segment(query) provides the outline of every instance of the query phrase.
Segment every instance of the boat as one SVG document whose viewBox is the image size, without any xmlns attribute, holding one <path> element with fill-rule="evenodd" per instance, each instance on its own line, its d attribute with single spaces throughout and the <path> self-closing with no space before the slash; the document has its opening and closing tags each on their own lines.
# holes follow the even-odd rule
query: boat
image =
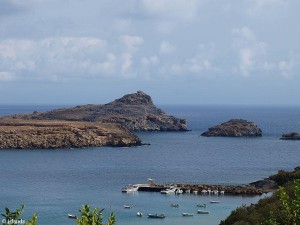
<svg viewBox="0 0 300 225">
<path fill-rule="evenodd" d="M 193 191 L 193 194 L 197 195 L 198 193 L 198 191 Z"/>
<path fill-rule="evenodd" d="M 158 218 L 162 219 L 166 217 L 165 216 L 164 214 L 160 214 L 154 213 L 156 214 L 148 214 L 148 218 Z"/>
<path fill-rule="evenodd" d="M 174 194 L 176 190 L 176 188 L 172 187 L 168 187 L 170 188 L 161 191 L 161 194 Z"/>
<path fill-rule="evenodd" d="M 220 191 L 220 194 L 223 195 L 225 194 L 225 191 Z"/>
<path fill-rule="evenodd" d="M 137 212 L 137 216 L 140 217 L 144 216 L 143 215 L 143 213 L 141 212 Z"/>
<path fill-rule="evenodd" d="M 77 219 L 77 216 L 76 215 L 68 214 L 68 217 L 72 219 Z"/>
<path fill-rule="evenodd" d="M 210 212 L 209 211 L 199 210 L 198 209 L 198 214 L 209 214 Z"/>
<path fill-rule="evenodd" d="M 122 206 L 126 209 L 129 209 L 133 207 L 129 205 L 124 205 Z"/>
<path fill-rule="evenodd" d="M 210 203 L 220 203 L 220 201 L 217 201 L 214 200 L 210 201 Z"/>
<path fill-rule="evenodd" d="M 188 189 L 186 190 L 185 191 L 186 194 L 190 194 L 190 189 Z"/>
<path fill-rule="evenodd" d="M 201 207 L 206 208 L 206 204 L 197 204 L 197 207 Z"/>
<path fill-rule="evenodd" d="M 128 186 L 122 189 L 122 191 L 123 193 L 136 192 L 138 191 L 139 187 L 138 185 L 128 185 Z"/>
<path fill-rule="evenodd" d="M 179 206 L 179 204 L 175 203 L 171 204 L 171 208 L 172 207 L 178 208 Z"/>
<path fill-rule="evenodd" d="M 177 195 L 183 194 L 183 190 L 179 189 L 176 189 L 175 192 L 176 196 Z"/>
<path fill-rule="evenodd" d="M 187 216 L 185 217 L 194 216 L 194 214 L 190 213 L 182 213 L 182 216 Z"/>
</svg>

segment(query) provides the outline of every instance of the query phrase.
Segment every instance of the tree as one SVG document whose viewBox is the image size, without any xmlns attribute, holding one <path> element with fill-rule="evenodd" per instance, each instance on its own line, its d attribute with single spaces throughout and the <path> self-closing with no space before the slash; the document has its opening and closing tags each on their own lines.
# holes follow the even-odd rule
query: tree
<svg viewBox="0 0 300 225">
<path fill-rule="evenodd" d="M 5 218 L 3 222 L 3 224 L 7 224 L 8 223 L 13 225 L 15 224 L 19 224 L 20 220 L 23 220 L 20 218 L 24 211 L 24 209 L 25 205 L 21 204 L 19 209 L 18 207 L 13 213 L 9 208 L 5 208 L 5 214 L 0 214 Z M 29 220 L 25 222 L 25 225 L 37 225 L 37 214 L 34 214 L 32 218 L 32 220 Z"/>
<path fill-rule="evenodd" d="M 276 215 L 271 214 L 270 218 L 261 225 L 299 225 L 300 223 L 300 180 L 298 179 L 294 181 L 293 193 L 291 197 L 287 194 L 287 190 L 283 187 L 280 187 L 279 194 L 280 192 L 281 213 Z"/>
<path fill-rule="evenodd" d="M 90 206 L 86 204 L 87 205 L 83 205 L 82 209 L 79 210 L 80 214 L 81 214 L 81 218 L 77 218 L 77 224 L 80 225 L 115 225 L 115 217 L 114 213 L 111 213 L 110 216 L 108 223 L 104 224 L 103 223 L 103 210 L 105 209 L 99 210 L 98 208 L 94 208 L 92 212 L 90 209 Z"/>
</svg>

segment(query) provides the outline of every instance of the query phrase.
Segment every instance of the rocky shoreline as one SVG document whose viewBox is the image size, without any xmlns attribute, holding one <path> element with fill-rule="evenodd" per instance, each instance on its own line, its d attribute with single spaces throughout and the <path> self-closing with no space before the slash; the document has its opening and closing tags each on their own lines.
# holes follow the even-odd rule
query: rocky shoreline
<svg viewBox="0 0 300 225">
<path fill-rule="evenodd" d="M 114 124 L 94 123 L 75 122 L 57 121 L 42 121 L 24 120 L 1 118 L 0 121 L 0 149 L 37 149 L 35 148 L 44 149 L 71 148 L 100 147 L 104 146 L 125 147 L 141 145 L 141 140 L 122 126 Z"/>
</svg>

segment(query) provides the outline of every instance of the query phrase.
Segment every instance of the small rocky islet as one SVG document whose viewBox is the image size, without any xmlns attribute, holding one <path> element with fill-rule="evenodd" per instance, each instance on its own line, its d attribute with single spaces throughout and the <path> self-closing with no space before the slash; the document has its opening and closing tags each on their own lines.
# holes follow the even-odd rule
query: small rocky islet
<svg viewBox="0 0 300 225">
<path fill-rule="evenodd" d="M 292 132 L 284 134 L 283 134 L 281 138 L 279 139 L 284 140 L 300 140 L 300 133 L 296 132 Z"/>
<path fill-rule="evenodd" d="M 201 134 L 201 136 L 212 137 L 261 137 L 262 135 L 262 130 L 253 122 L 241 119 L 231 119 L 231 120 L 216 126 L 214 126 L 210 128 L 205 132 Z"/>
</svg>

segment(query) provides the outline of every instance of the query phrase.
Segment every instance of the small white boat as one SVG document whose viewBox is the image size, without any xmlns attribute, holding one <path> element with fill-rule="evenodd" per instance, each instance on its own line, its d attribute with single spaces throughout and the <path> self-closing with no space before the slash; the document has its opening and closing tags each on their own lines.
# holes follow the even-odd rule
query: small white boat
<svg viewBox="0 0 300 225">
<path fill-rule="evenodd" d="M 172 207 L 178 208 L 179 206 L 179 204 L 175 203 L 171 204 L 171 208 Z"/>
<path fill-rule="evenodd" d="M 197 207 L 201 207 L 206 208 L 206 204 L 197 204 Z"/>
<path fill-rule="evenodd" d="M 176 189 L 175 192 L 176 196 L 177 195 L 183 194 L 183 190 L 179 189 Z"/>
<path fill-rule="evenodd" d="M 191 213 L 182 213 L 182 216 L 188 217 L 193 216 L 195 215 Z"/>
<path fill-rule="evenodd" d="M 185 191 L 186 194 L 190 194 L 190 189 L 188 189 L 186 190 Z"/>
<path fill-rule="evenodd" d="M 133 192 L 137 192 L 139 188 L 139 186 L 137 185 L 128 185 L 128 186 L 122 189 L 122 192 L 126 193 Z"/>
<path fill-rule="evenodd" d="M 209 211 L 199 210 L 198 209 L 198 214 L 209 214 L 210 212 Z"/>
<path fill-rule="evenodd" d="M 122 206 L 126 209 L 131 209 L 133 207 L 129 205 L 124 205 Z"/>
<path fill-rule="evenodd" d="M 219 191 L 217 190 L 213 190 L 212 192 L 213 194 L 218 195 L 219 193 Z"/>
<path fill-rule="evenodd" d="M 220 191 L 220 194 L 223 195 L 225 194 L 225 191 Z"/>
<path fill-rule="evenodd" d="M 207 190 L 202 190 L 201 193 L 203 194 L 207 194 Z"/>
<path fill-rule="evenodd" d="M 216 203 L 220 203 L 220 201 L 213 200 L 209 202 L 213 204 Z"/>
<path fill-rule="evenodd" d="M 198 193 L 198 191 L 193 191 L 193 194 L 197 195 Z"/>
<path fill-rule="evenodd" d="M 172 187 L 168 187 L 170 188 L 161 191 L 161 194 L 174 194 L 176 190 L 176 188 Z"/>
<path fill-rule="evenodd" d="M 154 213 L 156 214 L 148 214 L 148 217 L 151 218 L 157 218 L 161 219 L 165 218 L 165 215 L 164 214 L 160 214 Z"/>
<path fill-rule="evenodd" d="M 141 212 L 137 212 L 137 216 L 140 217 L 144 216 L 143 215 L 143 213 Z"/>
</svg>

